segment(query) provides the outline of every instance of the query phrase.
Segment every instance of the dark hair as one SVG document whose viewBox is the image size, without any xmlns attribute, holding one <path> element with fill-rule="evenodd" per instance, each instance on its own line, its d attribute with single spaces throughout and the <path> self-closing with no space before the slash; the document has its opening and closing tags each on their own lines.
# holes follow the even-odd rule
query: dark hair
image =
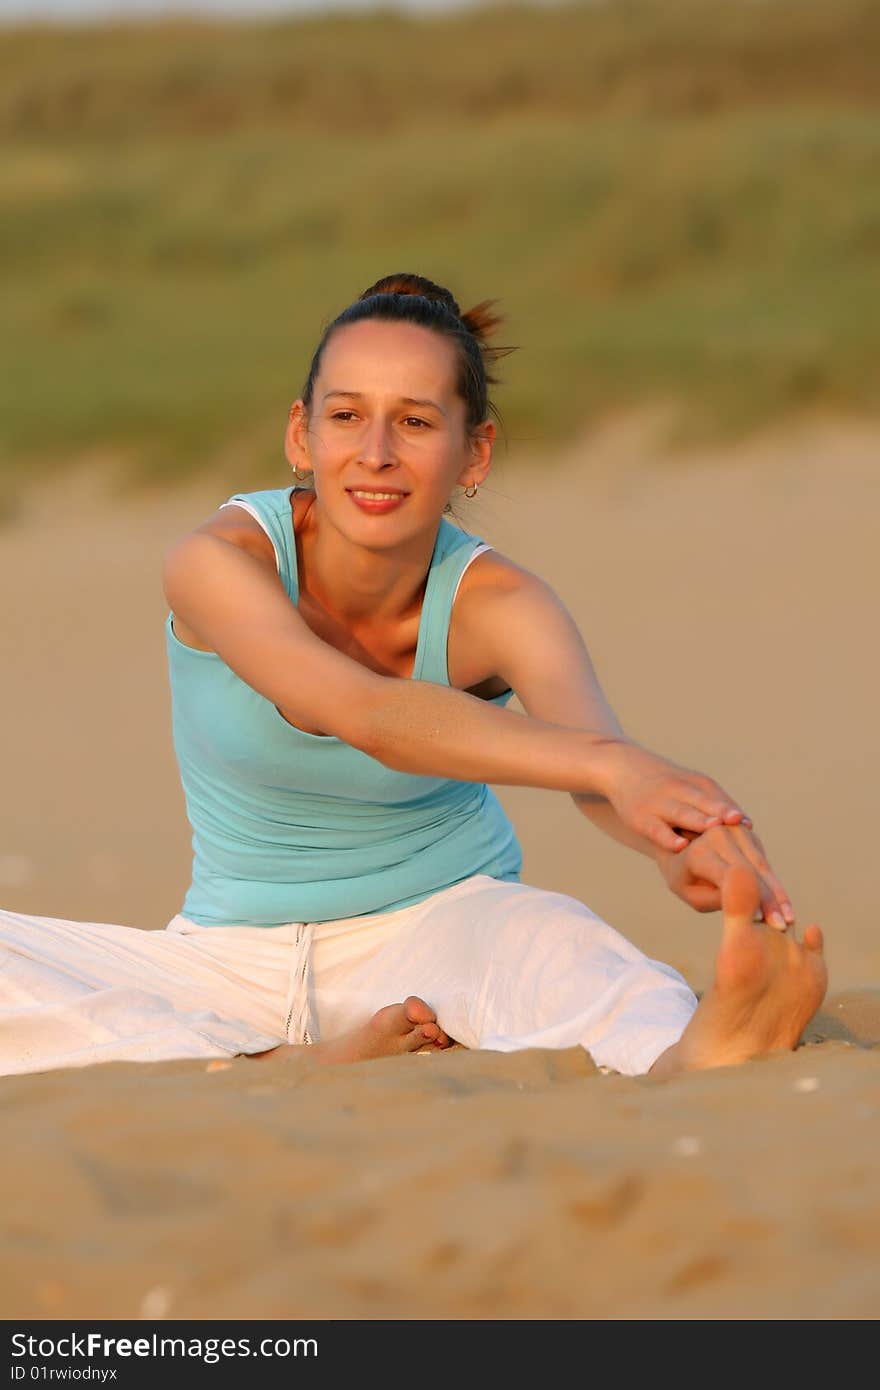
<svg viewBox="0 0 880 1390">
<path fill-rule="evenodd" d="M 490 369 L 498 359 L 514 351 L 513 347 L 490 346 L 487 340 L 503 318 L 494 311 L 495 300 L 484 300 L 463 314 L 450 291 L 419 275 L 399 273 L 384 277 L 367 289 L 326 327 L 312 359 L 306 383 L 301 395 L 307 410 L 311 408 L 314 384 L 318 375 L 322 353 L 332 333 L 345 325 L 369 319 L 415 323 L 442 334 L 455 342 L 458 369 L 456 387 L 466 406 L 466 430 L 471 434 L 491 413 L 500 421 L 499 413 L 488 397 L 488 385 L 498 383 Z"/>
</svg>

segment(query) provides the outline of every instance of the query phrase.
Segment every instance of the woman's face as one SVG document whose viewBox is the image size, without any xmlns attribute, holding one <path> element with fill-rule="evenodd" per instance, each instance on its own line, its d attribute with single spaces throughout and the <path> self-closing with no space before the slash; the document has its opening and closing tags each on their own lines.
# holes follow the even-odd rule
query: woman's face
<svg viewBox="0 0 880 1390">
<path fill-rule="evenodd" d="M 491 420 L 484 423 L 475 439 L 466 433 L 465 403 L 455 390 L 456 348 L 446 337 L 418 325 L 367 319 L 335 330 L 325 347 L 307 422 L 301 400 L 293 407 L 287 441 L 287 457 L 298 467 L 312 467 L 320 509 L 343 533 L 358 543 L 393 544 L 435 528 L 456 484 L 480 483 L 488 472 L 495 429 Z"/>
</svg>

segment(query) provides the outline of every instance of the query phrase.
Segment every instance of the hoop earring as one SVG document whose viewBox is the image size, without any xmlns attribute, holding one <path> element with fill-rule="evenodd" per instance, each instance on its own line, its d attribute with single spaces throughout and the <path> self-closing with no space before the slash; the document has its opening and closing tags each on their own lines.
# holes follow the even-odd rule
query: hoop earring
<svg viewBox="0 0 880 1390">
<path fill-rule="evenodd" d="M 464 496 L 470 499 L 476 496 L 478 489 L 478 484 L 474 482 L 469 486 L 473 488 L 473 491 L 470 491 L 470 488 L 466 488 L 464 492 Z"/>
<path fill-rule="evenodd" d="M 295 477 L 301 482 L 313 477 L 313 473 L 312 470 L 306 470 L 302 473 L 293 465 L 292 470 Z"/>
</svg>

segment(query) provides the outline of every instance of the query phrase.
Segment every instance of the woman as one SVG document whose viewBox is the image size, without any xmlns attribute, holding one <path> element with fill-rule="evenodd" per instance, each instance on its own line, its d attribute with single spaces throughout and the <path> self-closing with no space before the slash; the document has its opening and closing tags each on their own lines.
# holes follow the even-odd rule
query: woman
<svg viewBox="0 0 880 1390">
<path fill-rule="evenodd" d="M 174 737 L 193 835 L 193 879 L 181 911 L 163 933 L 1 914 L 0 1070 L 21 1071 L 96 1061 L 233 1054 L 278 1058 L 304 1045 L 330 1062 L 450 1045 L 501 1049 L 583 1045 L 599 1065 L 630 1074 L 670 1075 L 795 1046 L 826 988 L 821 932 L 813 925 L 796 941 L 792 909 L 744 813 L 714 781 L 649 753 L 624 736 L 597 682 L 584 643 L 550 586 L 444 518 L 456 486 L 472 497 L 489 472 L 495 433 L 487 391 L 495 318 L 487 302 L 462 315 L 450 292 L 417 275 L 394 275 L 375 283 L 326 329 L 288 423 L 286 454 L 303 486 L 236 495 L 170 551 L 165 566 Z M 679 974 L 644 955 L 573 898 L 523 885 L 517 836 L 486 782 L 566 790 L 595 825 L 657 862 L 670 888 L 699 911 L 724 907 L 725 926 L 713 984 L 699 1004 Z M 527 713 L 504 708 L 514 691 Z"/>
</svg>

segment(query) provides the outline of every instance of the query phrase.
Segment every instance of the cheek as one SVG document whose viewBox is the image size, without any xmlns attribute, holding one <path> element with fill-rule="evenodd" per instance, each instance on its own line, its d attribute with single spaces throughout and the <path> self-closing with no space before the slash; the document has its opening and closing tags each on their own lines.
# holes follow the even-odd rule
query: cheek
<svg viewBox="0 0 880 1390">
<path fill-rule="evenodd" d="M 309 437 L 312 450 L 320 452 L 322 459 L 330 463 L 336 458 L 344 455 L 346 441 L 339 431 L 335 430 L 324 422 L 318 422 L 314 427 Z"/>
<path fill-rule="evenodd" d="M 430 470 L 430 484 L 432 492 L 447 499 L 455 486 L 462 471 L 463 463 L 461 459 L 451 459 L 447 451 L 442 451 L 432 463 Z"/>
</svg>

